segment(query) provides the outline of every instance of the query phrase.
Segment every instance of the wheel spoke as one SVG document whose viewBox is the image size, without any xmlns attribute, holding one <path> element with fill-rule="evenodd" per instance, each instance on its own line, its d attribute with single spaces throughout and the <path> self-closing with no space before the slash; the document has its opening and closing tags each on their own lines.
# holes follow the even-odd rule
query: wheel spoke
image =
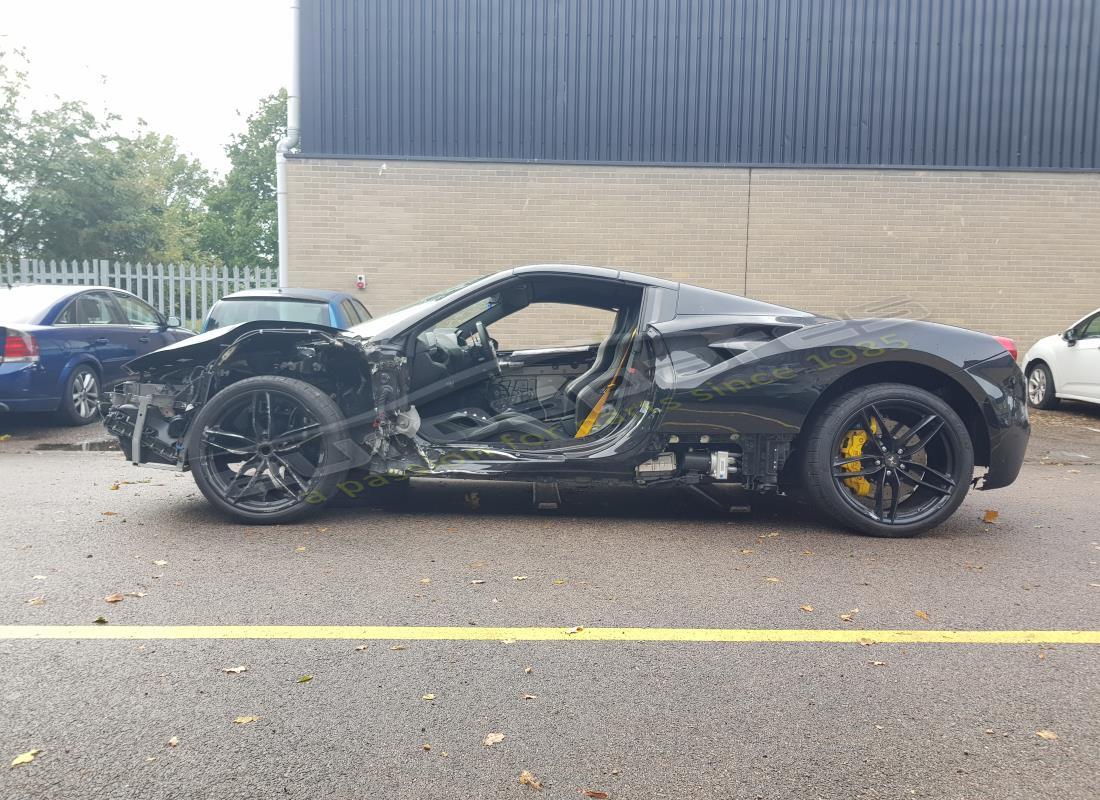
<svg viewBox="0 0 1100 800">
<path fill-rule="evenodd" d="M 291 452 L 322 435 L 323 432 L 319 423 L 312 423 L 280 435 L 271 440 L 271 444 L 274 451 L 283 454 Z"/>
<path fill-rule="evenodd" d="M 264 438 L 264 433 L 260 424 L 260 394 L 255 392 L 252 396 L 251 410 L 253 435 L 257 442 Z"/>
<path fill-rule="evenodd" d="M 861 413 L 861 422 L 871 441 L 880 442 L 882 447 L 893 448 L 893 439 L 890 432 L 885 423 L 884 419 L 873 404 L 864 408 Z"/>
<path fill-rule="evenodd" d="M 875 507 L 875 514 L 877 518 L 882 519 L 883 515 L 884 492 L 886 477 L 884 471 L 876 482 L 874 499 Z"/>
<path fill-rule="evenodd" d="M 885 480 L 889 481 L 891 485 L 891 499 L 889 511 L 887 517 L 887 521 L 891 523 L 896 522 L 898 508 L 900 496 L 900 481 L 895 471 L 890 471 L 886 476 Z"/>
<path fill-rule="evenodd" d="M 266 470 L 267 476 L 275 486 L 287 494 L 294 497 L 299 495 L 291 489 L 273 467 L 271 463 L 270 459 L 264 459 L 264 466 Z"/>
<path fill-rule="evenodd" d="M 250 476 L 245 475 L 246 470 L 255 462 L 259 460 L 259 456 L 255 455 L 242 464 L 234 477 L 229 483 L 226 488 L 225 495 L 225 499 L 230 502 L 235 502 L 249 492 L 256 483 L 262 471 L 257 463 L 254 473 Z M 248 480 L 241 486 L 242 478 L 248 477 Z"/>
<path fill-rule="evenodd" d="M 924 476 L 918 477 L 909 473 L 904 469 L 899 469 L 898 472 L 899 477 L 915 487 L 920 487 L 928 489 L 942 496 L 950 496 L 953 486 L 948 487 L 938 486 L 928 482 L 923 479 Z"/>
<path fill-rule="evenodd" d="M 903 449 L 902 456 L 908 458 L 927 448 L 928 444 L 944 427 L 945 421 L 937 415 L 931 413 L 897 439 L 898 449 Z M 914 438 L 918 439 L 915 444 L 909 444 Z"/>
<path fill-rule="evenodd" d="M 203 441 L 230 454 L 243 455 L 256 454 L 257 446 L 255 441 L 243 435 L 223 430 L 219 428 L 206 428 L 203 433 Z M 232 445 L 215 441 L 215 438 L 235 440 Z"/>
<path fill-rule="evenodd" d="M 308 483 L 296 472 L 287 459 L 284 459 L 279 453 L 273 453 L 272 458 L 280 463 L 283 467 L 285 471 L 296 483 L 302 492 L 306 490 Z"/>
</svg>

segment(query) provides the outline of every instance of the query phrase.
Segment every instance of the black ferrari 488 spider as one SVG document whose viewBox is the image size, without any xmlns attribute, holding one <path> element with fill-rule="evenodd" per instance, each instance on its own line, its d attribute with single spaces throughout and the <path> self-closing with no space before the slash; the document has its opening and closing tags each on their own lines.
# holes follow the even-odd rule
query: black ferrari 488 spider
<svg viewBox="0 0 1100 800">
<path fill-rule="evenodd" d="M 613 269 L 542 264 L 511 269 L 464 284 L 346 330 L 266 319 L 220 328 L 131 361 L 132 378 L 102 400 L 105 423 L 133 464 L 159 464 L 191 472 L 214 507 L 246 523 L 282 522 L 319 509 L 337 494 L 359 494 L 365 487 L 406 485 L 410 477 L 517 480 L 533 483 L 536 505 L 553 507 L 560 483 L 626 483 L 643 487 L 681 487 L 720 503 L 716 484 L 737 484 L 746 491 L 805 497 L 845 526 L 877 536 L 911 536 L 936 525 L 956 511 L 971 485 L 990 490 L 1010 484 L 1019 473 L 1029 433 L 1025 389 L 1011 340 L 912 319 L 833 319 L 698 287 Z M 515 339 L 529 319 L 567 339 L 585 327 L 560 309 L 579 309 L 607 322 L 597 341 L 533 347 L 501 347 L 497 339 Z"/>
</svg>

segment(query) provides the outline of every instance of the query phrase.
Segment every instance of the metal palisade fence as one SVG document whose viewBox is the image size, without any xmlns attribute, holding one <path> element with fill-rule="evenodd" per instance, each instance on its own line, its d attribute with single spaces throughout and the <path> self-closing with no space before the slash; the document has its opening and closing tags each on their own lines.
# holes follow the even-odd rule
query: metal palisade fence
<svg viewBox="0 0 1100 800">
<path fill-rule="evenodd" d="M 184 264 L 143 264 L 100 259 L 67 261 L 20 259 L 0 262 L 0 286 L 7 284 L 63 284 L 114 287 L 132 292 L 166 315 L 179 317 L 185 326 L 197 330 L 211 305 L 225 295 L 241 290 L 277 286 L 278 272 L 277 267 L 236 267 Z"/>
</svg>

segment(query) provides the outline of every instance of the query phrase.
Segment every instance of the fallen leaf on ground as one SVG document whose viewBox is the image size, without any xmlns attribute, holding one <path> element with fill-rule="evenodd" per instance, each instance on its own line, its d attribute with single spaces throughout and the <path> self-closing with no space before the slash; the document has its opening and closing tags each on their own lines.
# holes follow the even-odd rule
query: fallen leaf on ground
<svg viewBox="0 0 1100 800">
<path fill-rule="evenodd" d="M 429 743 L 425 743 L 422 745 L 422 749 L 427 752 L 431 750 L 432 749 L 430 744 Z"/>
<path fill-rule="evenodd" d="M 364 651 L 368 649 L 368 645 L 364 644 L 362 645 L 356 646 L 355 650 L 358 651 Z"/>
<path fill-rule="evenodd" d="M 526 770 L 520 772 L 519 781 L 520 784 L 530 786 L 532 789 L 541 791 L 542 785 L 540 781 L 536 779 L 532 773 Z"/>
<path fill-rule="evenodd" d="M 45 604 L 45 597 L 38 596 L 25 600 L 25 604 L 33 606 L 41 606 Z"/>
<path fill-rule="evenodd" d="M 870 646 L 874 644 L 874 640 L 867 638 L 861 638 L 858 643 L 862 646 Z"/>
<path fill-rule="evenodd" d="M 1045 729 L 1036 732 L 1037 736 L 1045 740 L 1053 741 L 1058 739 L 1058 735 L 1053 731 Z"/>
<path fill-rule="evenodd" d="M 998 511 L 994 510 L 985 510 L 982 517 L 983 522 L 991 524 L 996 523 L 999 515 Z"/>
<path fill-rule="evenodd" d="M 93 624 L 107 624 L 108 620 L 103 616 L 99 616 L 93 620 Z"/>
<path fill-rule="evenodd" d="M 478 585 L 483 584 L 486 582 L 484 579 L 475 579 L 470 581 L 470 583 L 474 585 Z"/>
<path fill-rule="evenodd" d="M 105 597 L 104 600 L 108 603 L 115 603 L 120 602 L 124 600 L 124 595 L 120 593 L 115 593 Z"/>
<path fill-rule="evenodd" d="M 43 575 L 34 575 L 31 579 L 38 580 L 47 580 L 47 576 Z"/>
<path fill-rule="evenodd" d="M 852 622 L 854 616 L 850 613 L 843 613 L 839 615 L 840 620 L 844 622 Z"/>
<path fill-rule="evenodd" d="M 528 579 L 528 576 L 524 575 L 516 575 L 518 576 L 513 576 L 513 580 L 518 581 L 523 581 Z"/>
<path fill-rule="evenodd" d="M 772 583 L 779 583 L 781 580 L 777 577 L 772 577 L 770 576 L 765 578 L 766 581 Z"/>
<path fill-rule="evenodd" d="M 567 581 L 564 579 L 556 579 L 552 581 L 554 585 L 564 585 Z"/>
<path fill-rule="evenodd" d="M 431 579 L 429 578 L 422 578 L 420 581 L 421 584 L 425 584 L 426 585 L 431 583 Z"/>
<path fill-rule="evenodd" d="M 523 694 L 522 697 L 523 700 L 533 700 L 537 699 L 537 695 L 531 694 Z"/>
<path fill-rule="evenodd" d="M 814 610 L 813 606 L 808 604 L 804 604 L 799 607 L 802 611 L 809 613 L 813 612 Z"/>
<path fill-rule="evenodd" d="M 567 630 L 566 629 L 566 634 L 575 634 L 583 631 L 584 630 L 583 626 L 576 626 Z"/>
<path fill-rule="evenodd" d="M 15 757 L 11 763 L 11 766 L 14 767 L 26 764 L 31 763 L 37 755 L 43 752 L 41 749 L 33 749 Z"/>
<path fill-rule="evenodd" d="M 583 791 L 583 795 L 588 798 L 593 798 L 596 800 L 608 800 L 609 796 L 608 792 L 587 789 Z"/>
<path fill-rule="evenodd" d="M 750 555 L 754 552 L 752 548 L 742 548 L 739 553 L 746 555 Z"/>
<path fill-rule="evenodd" d="M 314 676 L 306 674 L 308 675 L 303 675 L 299 677 L 295 682 L 301 684 L 310 682 Z"/>
<path fill-rule="evenodd" d="M 874 666 L 886 666 L 886 662 L 880 661 L 870 661 L 868 663 Z"/>
<path fill-rule="evenodd" d="M 915 616 L 921 619 L 927 621 L 931 619 L 928 613 L 922 610 L 915 610 Z"/>
<path fill-rule="evenodd" d="M 501 640 L 501 643 L 506 644 L 514 644 L 515 640 L 513 639 L 507 638 Z"/>
<path fill-rule="evenodd" d="M 138 591 L 133 591 L 129 592 L 125 592 L 125 596 L 129 597 L 140 598 L 146 596 L 146 593 Z"/>
<path fill-rule="evenodd" d="M 250 724 L 256 722 L 261 718 L 258 716 L 239 716 L 233 720 L 233 723 L 239 725 Z"/>
<path fill-rule="evenodd" d="M 237 667 L 229 668 L 223 668 L 222 670 L 224 674 L 238 675 L 248 670 L 247 666 L 242 665 Z"/>
<path fill-rule="evenodd" d="M 525 674 L 530 674 L 533 672 L 533 668 L 531 666 L 527 666 L 523 669 Z"/>
<path fill-rule="evenodd" d="M 477 511 L 480 507 L 480 498 L 477 492 L 466 493 L 464 499 L 465 505 L 471 510 Z"/>
<path fill-rule="evenodd" d="M 422 700 L 429 701 L 437 699 L 435 698 L 437 697 L 433 694 L 430 693 L 422 695 Z"/>
<path fill-rule="evenodd" d="M 0 441 L 6 441 L 11 439 L 11 435 L 9 434 L 3 434 L 1 435 L 0 436 Z"/>
<path fill-rule="evenodd" d="M 177 747 L 179 743 L 178 737 L 174 736 L 167 741 L 167 746 L 172 747 Z"/>
<path fill-rule="evenodd" d="M 501 733 L 489 733 L 485 738 L 483 743 L 486 747 L 504 741 L 505 735 Z"/>
<path fill-rule="evenodd" d="M 295 551 L 298 552 L 305 552 L 306 550 L 307 549 L 303 546 L 299 546 L 301 547 L 297 547 Z"/>
<path fill-rule="evenodd" d="M 154 560 L 152 563 L 157 566 L 164 566 L 168 565 L 169 562 L 165 560 Z"/>
<path fill-rule="evenodd" d="M 802 550 L 802 555 L 813 555 L 813 551 L 811 550 L 807 549 L 803 551 Z"/>
<path fill-rule="evenodd" d="M 398 651 L 405 650 L 407 646 L 398 644 L 399 645 L 394 645 L 390 647 L 391 652 L 392 651 Z"/>
</svg>

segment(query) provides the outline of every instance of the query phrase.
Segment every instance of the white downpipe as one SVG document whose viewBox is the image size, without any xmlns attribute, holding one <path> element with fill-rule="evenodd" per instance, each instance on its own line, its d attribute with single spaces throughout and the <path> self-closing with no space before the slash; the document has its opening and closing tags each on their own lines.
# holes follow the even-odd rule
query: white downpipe
<svg viewBox="0 0 1100 800">
<path fill-rule="evenodd" d="M 299 41 L 300 7 L 299 0 L 290 0 L 291 20 L 291 62 L 287 93 L 287 135 L 278 142 L 276 152 L 277 209 L 278 241 L 278 285 L 282 288 L 288 287 L 289 281 L 289 258 L 286 161 L 286 154 L 298 147 L 300 136 L 300 51 Z"/>
</svg>

